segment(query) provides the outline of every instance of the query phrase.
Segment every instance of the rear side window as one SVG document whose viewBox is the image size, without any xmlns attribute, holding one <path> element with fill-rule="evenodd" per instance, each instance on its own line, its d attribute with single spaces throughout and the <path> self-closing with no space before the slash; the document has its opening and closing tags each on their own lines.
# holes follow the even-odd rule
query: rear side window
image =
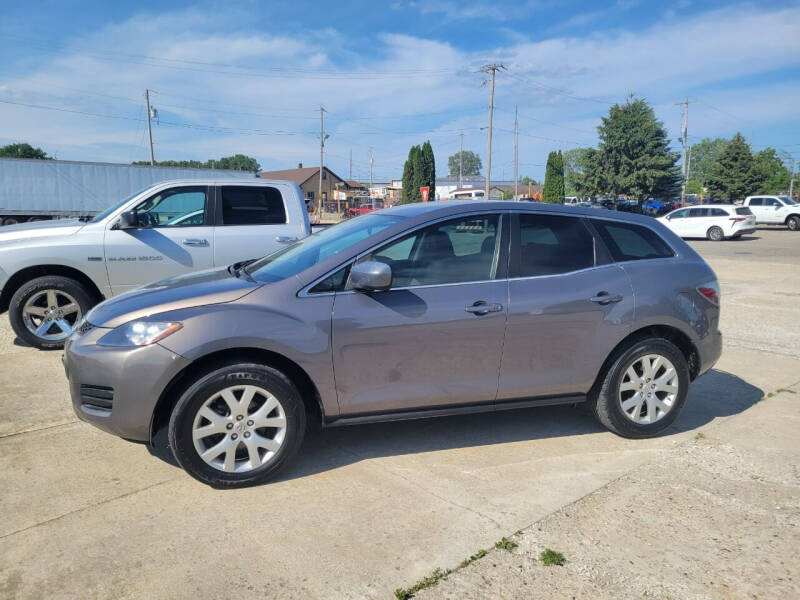
<svg viewBox="0 0 800 600">
<path fill-rule="evenodd" d="M 286 213 L 281 193 L 277 188 L 260 186 L 221 186 L 222 206 L 222 225 L 231 225 L 286 224 Z"/>
<path fill-rule="evenodd" d="M 749 207 L 740 207 L 735 209 L 736 214 L 739 215 L 751 215 L 753 214 Z"/>
<path fill-rule="evenodd" d="M 628 223 L 597 220 L 591 220 L 615 261 L 626 261 L 673 257 L 674 253 L 667 243 L 656 233 L 648 228 Z"/>
<path fill-rule="evenodd" d="M 752 198 L 749 203 L 750 206 L 762 206 L 763 204 L 763 198 Z"/>
<path fill-rule="evenodd" d="M 689 210 L 689 217 L 705 217 L 709 216 L 709 209 L 705 208 L 693 208 Z"/>
<path fill-rule="evenodd" d="M 593 237 L 580 218 L 555 215 L 529 214 L 520 214 L 520 260 L 518 276 L 525 277 L 560 274 L 591 267 L 595 265 Z"/>
<path fill-rule="evenodd" d="M 723 209 L 718 208 L 714 208 L 712 209 L 711 210 L 711 216 L 718 217 L 723 217 L 728 216 L 728 213 Z M 748 211 L 749 213 L 749 208 Z"/>
</svg>

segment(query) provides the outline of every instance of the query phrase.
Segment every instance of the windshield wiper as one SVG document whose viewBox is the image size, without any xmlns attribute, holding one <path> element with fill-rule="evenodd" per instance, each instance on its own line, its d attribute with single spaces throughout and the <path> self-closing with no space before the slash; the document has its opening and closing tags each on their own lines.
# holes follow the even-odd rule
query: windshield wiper
<svg viewBox="0 0 800 600">
<path fill-rule="evenodd" d="M 82 215 L 76 218 L 80 222 L 87 222 L 91 221 L 94 217 L 89 215 Z"/>
</svg>

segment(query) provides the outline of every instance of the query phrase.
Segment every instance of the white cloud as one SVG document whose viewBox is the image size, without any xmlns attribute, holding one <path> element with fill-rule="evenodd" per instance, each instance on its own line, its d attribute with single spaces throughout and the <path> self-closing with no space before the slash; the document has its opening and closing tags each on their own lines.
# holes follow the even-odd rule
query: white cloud
<svg viewBox="0 0 800 600">
<path fill-rule="evenodd" d="M 331 28 L 307 31 L 302 37 L 258 31 L 241 25 L 242 17 L 226 8 L 215 12 L 191 10 L 155 15 L 145 14 L 85 35 L 25 73 L 0 78 L 0 99 L 135 119 L 143 118 L 142 91 L 149 87 L 163 120 L 252 131 L 224 132 L 155 125 L 156 158 L 209 158 L 239 152 L 255 155 L 265 168 L 291 167 L 301 160 L 312 165 L 317 159 L 318 106 L 326 106 L 329 161 L 334 170 L 347 174 L 349 149 L 353 148 L 356 167 L 366 173 L 367 147 L 374 146 L 377 176 L 399 175 L 408 147 L 430 137 L 443 171 L 447 156 L 458 149 L 460 130 L 465 132 L 465 146 L 485 155 L 485 134 L 478 130 L 486 121 L 487 92 L 476 69 L 487 56 L 462 50 L 452 44 L 398 33 L 373 36 L 367 46 Z M 771 11 L 738 5 L 674 22 L 669 20 L 642 31 L 579 38 L 557 37 L 536 42 L 516 36 L 490 53 L 510 68 L 497 78 L 495 151 L 496 179 L 512 156 L 513 105 L 519 102 L 521 115 L 520 161 L 540 165 L 549 149 L 593 142 L 598 117 L 608 109 L 602 100 L 622 101 L 630 90 L 651 101 L 670 129 L 676 132 L 679 110 L 671 104 L 687 95 L 700 97 L 725 112 L 692 106 L 693 113 L 704 117 L 690 128 L 693 135 L 729 135 L 737 129 L 754 130 L 777 123 L 795 123 L 800 97 L 797 77 L 780 85 L 747 83 L 746 77 L 797 67 L 800 62 L 800 42 L 794 30 L 800 19 L 800 7 Z M 0 112 L 0 141 L 25 140 L 58 152 L 60 158 L 126 161 L 146 158 L 142 122 L 2 105 Z M 470 13 L 493 19 L 491 3 L 468 6 Z M 438 1 L 424 8 L 445 14 L 451 3 Z M 254 131 L 293 131 L 296 135 L 255 135 Z M 520 170 L 540 178 L 539 167 Z M 239 70 L 203 62 L 239 65 Z M 739 116 L 746 127 L 723 113 Z"/>
</svg>

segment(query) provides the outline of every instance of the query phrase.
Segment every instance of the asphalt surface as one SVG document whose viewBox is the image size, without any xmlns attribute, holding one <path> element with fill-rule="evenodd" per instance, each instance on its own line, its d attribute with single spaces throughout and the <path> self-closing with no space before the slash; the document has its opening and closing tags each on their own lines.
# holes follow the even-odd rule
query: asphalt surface
<svg viewBox="0 0 800 600">
<path fill-rule="evenodd" d="M 481 547 L 552 517 L 620 481 L 647 506 L 658 501 L 652 486 L 689 468 L 682 451 L 700 433 L 724 436 L 723 422 L 737 423 L 735 432 L 768 427 L 757 418 L 765 394 L 796 385 L 800 375 L 800 347 L 796 338 L 800 281 L 797 261 L 800 235 L 780 230 L 760 230 L 749 240 L 716 243 L 692 242 L 709 261 L 721 281 L 725 351 L 716 369 L 693 384 L 689 401 L 675 428 L 654 440 L 626 441 L 602 429 L 581 408 L 557 407 L 335 429 L 311 435 L 295 463 L 275 483 L 245 490 L 215 491 L 191 479 L 174 465 L 165 446 L 153 450 L 115 438 L 74 419 L 58 352 L 40 352 L 16 343 L 5 316 L 0 317 L 0 570 L 0 598 L 176 598 L 180 597 L 385 598 L 439 566 L 452 567 Z M 702 546 L 735 507 L 739 492 L 734 485 L 721 491 L 733 497 L 733 504 L 715 503 L 690 539 L 707 556 L 701 568 L 738 589 L 752 573 L 719 573 L 713 546 Z M 771 562 L 770 549 L 786 552 L 788 545 L 742 545 L 731 550 L 738 561 L 742 552 L 763 563 L 762 597 L 786 596 L 775 577 L 800 579 L 795 560 L 784 566 Z M 792 512 L 783 521 L 759 520 L 764 535 L 782 536 L 800 526 Z M 637 475 L 655 463 L 674 464 L 677 470 L 646 481 Z M 596 525 L 600 542 L 610 526 L 625 530 L 625 523 L 594 520 L 582 512 L 585 526 Z M 776 439 L 769 461 L 790 463 L 796 458 Z M 787 423 L 794 423 L 796 402 L 779 407 Z M 673 497 L 679 513 L 690 519 L 691 511 L 681 496 Z M 611 560 L 622 560 L 624 547 L 606 546 Z M 690 594 L 713 597 L 718 593 L 704 584 Z M 795 485 L 796 470 L 784 479 L 787 486 Z M 591 584 L 613 593 L 600 578 Z M 786 492 L 792 511 L 799 503 Z"/>
</svg>

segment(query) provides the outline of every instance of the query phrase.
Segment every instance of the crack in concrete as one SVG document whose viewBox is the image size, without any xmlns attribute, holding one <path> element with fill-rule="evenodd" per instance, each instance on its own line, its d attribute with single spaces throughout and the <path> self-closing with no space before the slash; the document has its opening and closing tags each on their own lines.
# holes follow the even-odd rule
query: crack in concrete
<svg viewBox="0 0 800 600">
<path fill-rule="evenodd" d="M 73 419 L 75 420 L 34 428 L 28 429 L 20 431 L 8 433 L 0 435 L 0 439 L 10 438 L 15 436 L 42 431 L 50 429 L 62 427 L 81 422 L 77 419 Z"/>
</svg>

